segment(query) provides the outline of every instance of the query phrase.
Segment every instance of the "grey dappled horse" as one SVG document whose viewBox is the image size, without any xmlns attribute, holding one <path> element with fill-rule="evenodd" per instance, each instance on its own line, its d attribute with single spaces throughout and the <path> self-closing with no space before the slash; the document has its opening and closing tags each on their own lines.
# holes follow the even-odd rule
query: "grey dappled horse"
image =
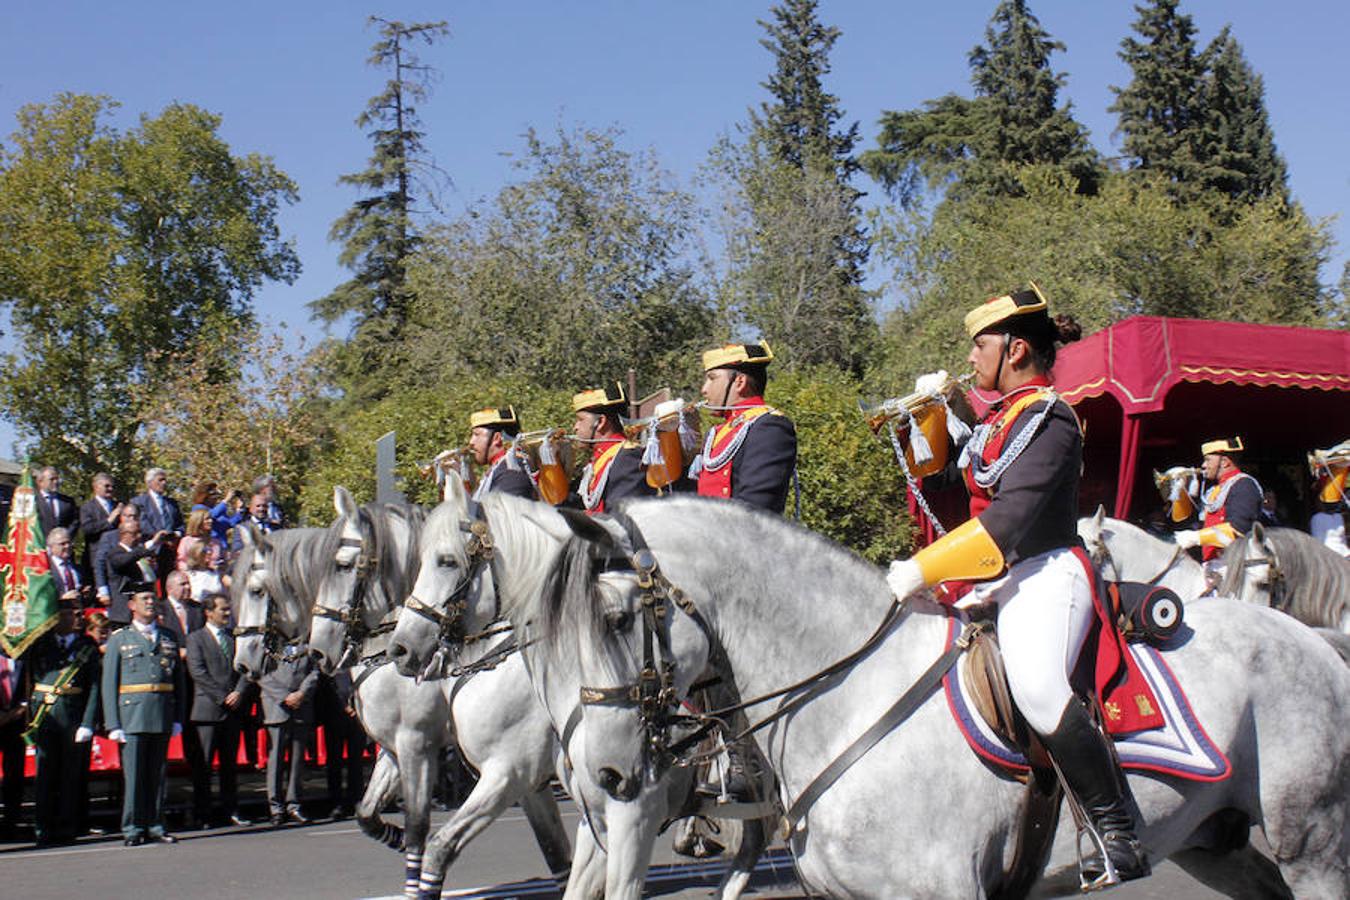
<svg viewBox="0 0 1350 900">
<path fill-rule="evenodd" d="M 503 808 L 518 798 L 552 864 L 566 865 L 566 835 L 551 794 L 537 796 L 540 769 L 546 779 L 552 756 L 535 748 L 547 741 L 550 725 L 542 713 L 532 714 L 537 705 L 522 669 L 513 677 L 508 666 L 489 674 L 455 698 L 452 717 L 449 686 L 432 686 L 435 690 L 418 692 L 391 668 L 381 666 L 357 686 L 355 701 L 363 726 L 383 747 L 357 813 L 364 831 L 394 847 L 402 843 L 406 856 L 405 893 L 415 897 L 430 816 L 431 790 L 440 752 L 457 738 L 466 757 L 479 762 L 485 770 L 510 772 Z M 241 628 L 262 627 L 263 633 L 245 635 L 236 642 L 236 664 L 245 674 L 261 673 L 271 659 L 264 646 L 269 641 L 293 641 L 309 635 L 312 606 L 330 569 L 337 571 L 343 530 L 338 522 L 334 528 L 279 531 L 268 535 L 250 534 L 236 564 L 236 605 Z M 389 528 L 388 536 L 401 536 L 402 547 L 375 553 L 387 563 L 384 576 L 396 583 L 402 578 L 394 561 L 407 556 L 417 542 L 411 528 Z M 402 831 L 381 821 L 380 810 L 402 788 L 406 822 Z M 474 788 L 479 800 L 503 789 L 500 779 L 491 777 Z M 405 509 L 388 518 L 408 525 L 421 522 L 421 512 Z"/>
<path fill-rule="evenodd" d="M 1350 669 L 1307 627 L 1265 608 L 1218 597 L 1189 604 L 1185 626 L 1162 652 L 1209 736 L 1231 761 L 1234 772 L 1222 782 L 1202 783 L 1132 772 L 1127 776 L 1140 810 L 1140 837 L 1151 860 L 1171 857 L 1195 877 L 1232 896 L 1346 897 L 1350 892 L 1350 705 Z M 818 535 L 740 504 L 678 498 L 624 505 L 669 581 L 682 591 L 705 620 L 707 632 L 684 611 L 673 611 L 667 631 L 680 692 L 705 669 L 715 649 L 741 696 L 752 697 L 791 685 L 855 651 L 880 624 L 892 600 L 881 571 Z M 1023 787 L 990 771 L 965 744 L 939 691 L 934 693 L 826 790 L 796 821 L 788 842 L 810 891 L 833 897 L 997 897 L 1023 799 Z M 795 713 L 755 736 L 776 775 L 785 809 L 942 654 L 949 618 L 930 598 L 915 595 L 872 653 L 812 691 Z M 599 690 L 634 684 L 642 655 L 640 611 L 598 591 L 582 566 L 562 589 L 522 615 L 556 623 L 541 639 L 575 650 L 583 684 Z M 617 792 L 630 791 L 648 769 L 641 722 L 634 708 L 602 705 L 585 707 L 584 744 L 593 779 Z M 1071 828 L 1061 828 L 1046 871 L 1051 887 L 1076 866 Z M 1253 850 L 1233 823 L 1261 825 L 1276 862 Z M 627 533 L 611 522 L 602 553 L 633 552 Z M 749 556 L 707 537 L 727 534 L 757 551 Z"/>
<path fill-rule="evenodd" d="M 1218 593 L 1272 606 L 1311 626 L 1330 628 L 1350 635 L 1350 562 L 1307 534 L 1293 529 L 1266 528 L 1257 522 L 1249 534 L 1238 539 L 1226 549 L 1222 557 L 1225 573 Z"/>
<path fill-rule="evenodd" d="M 1078 531 L 1094 562 L 1106 578 L 1120 581 L 1151 582 L 1173 589 L 1187 604 L 1208 591 L 1203 567 L 1173 543 L 1159 538 L 1127 522 L 1105 517 L 1100 507 L 1096 515 L 1078 520 Z M 1315 565 L 1300 565 L 1281 574 L 1283 596 L 1293 596 L 1293 603 L 1308 611 L 1306 618 L 1297 614 L 1350 665 L 1350 635 L 1339 629 L 1317 624 L 1318 616 L 1311 614 L 1312 610 L 1323 610 L 1322 621 L 1332 621 L 1336 617 L 1325 613 L 1338 608 L 1331 600 L 1336 594 L 1333 577 L 1305 577 L 1309 571 L 1326 573 L 1326 562 L 1345 562 L 1328 550 L 1333 560 L 1321 560 Z M 1264 605 L 1272 605 L 1270 597 L 1271 574 L 1266 563 L 1270 550 L 1254 549 L 1250 554 L 1234 554 L 1234 564 L 1217 594 Z M 1241 541 L 1251 541 L 1257 547 L 1264 547 L 1269 539 L 1254 532 L 1255 540 L 1250 536 Z M 1230 580 L 1235 572 L 1246 574 L 1234 585 Z M 1307 544 L 1296 537 L 1292 541 L 1303 548 Z"/>
<path fill-rule="evenodd" d="M 467 498 L 461 486 L 451 480 L 446 501 L 430 512 L 423 533 L 423 563 L 413 596 L 444 615 L 452 605 L 455 613 L 437 623 L 427 616 L 402 614 L 389 647 L 402 672 L 435 674 L 447 655 L 461 651 L 465 637 L 484 632 L 501 617 L 512 624 L 533 684 L 561 739 L 559 778 L 584 814 L 577 831 L 571 878 L 564 897 L 618 900 L 640 897 L 656 836 L 663 820 L 682 814 L 691 789 L 691 772 L 681 769 L 623 801 L 606 794 L 589 775 L 578 699 L 580 685 L 573 653 L 555 648 L 547 652 L 533 641 L 534 624 L 520 613 L 534 605 L 570 532 L 554 508 L 492 492 L 481 503 L 483 534 L 492 546 L 490 561 L 471 553 L 475 541 Z M 766 840 L 762 824 L 747 821 L 739 850 L 720 888 L 720 897 L 730 900 L 742 893 Z M 603 589 L 618 598 L 635 593 L 631 573 L 604 575 Z M 424 865 L 427 872 L 436 871 L 439 835 L 429 845 Z M 490 568 L 491 578 L 480 578 Z"/>
</svg>

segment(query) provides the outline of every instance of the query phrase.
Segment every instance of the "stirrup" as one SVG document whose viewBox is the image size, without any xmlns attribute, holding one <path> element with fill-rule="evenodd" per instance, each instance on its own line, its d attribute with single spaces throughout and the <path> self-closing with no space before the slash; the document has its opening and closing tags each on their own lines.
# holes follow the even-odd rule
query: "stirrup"
<svg viewBox="0 0 1350 900">
<path fill-rule="evenodd" d="M 1121 884 L 1121 878 L 1107 850 L 1105 840 L 1093 826 L 1075 794 L 1070 790 L 1057 761 L 1047 754 L 1056 773 L 1057 778 L 1063 790 L 1063 795 L 1074 819 L 1077 831 L 1075 844 L 1080 879 L 1079 888 L 1082 893 L 1099 891 Z M 1085 837 L 1096 853 L 1095 857 L 1084 853 L 1084 841 Z"/>
</svg>

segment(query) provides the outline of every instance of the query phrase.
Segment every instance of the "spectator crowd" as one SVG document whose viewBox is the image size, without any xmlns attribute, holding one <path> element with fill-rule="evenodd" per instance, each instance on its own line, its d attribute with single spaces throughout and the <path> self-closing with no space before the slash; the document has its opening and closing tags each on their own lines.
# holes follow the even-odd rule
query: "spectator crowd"
<svg viewBox="0 0 1350 900">
<path fill-rule="evenodd" d="M 283 661 L 256 686 L 235 672 L 230 570 L 248 527 L 266 533 L 285 526 L 272 476 L 259 476 L 248 490 L 222 490 L 214 481 L 195 484 L 187 510 L 170 493 L 167 472 L 155 467 L 145 473 L 144 490 L 123 501 L 111 475 L 94 476 L 89 499 L 81 503 L 62 491 L 60 472 L 47 466 L 37 473 L 35 504 L 60 602 L 58 623 L 16 660 L 0 654 L 0 842 L 32 839 L 39 847 L 66 844 L 89 832 L 91 740 L 98 735 L 118 744 L 121 770 L 121 832 L 127 846 L 177 840 L 164 826 L 165 774 L 170 742 L 178 736 L 191 783 L 191 812 L 183 823 L 190 828 L 253 824 L 240 806 L 237 767 L 241 745 L 250 766 L 265 760 L 269 823 L 309 822 L 302 808 L 302 765 L 306 755 L 317 758 L 317 726 L 322 725 L 327 749 L 328 815 L 352 816 L 363 786 L 361 765 L 368 746 L 352 706 L 350 677 L 320 674 L 303 645 L 287 647 Z M 36 760 L 31 824 L 23 816 L 25 755 L 31 744 Z M 260 752 L 259 732 L 265 735 L 267 751 Z"/>
</svg>

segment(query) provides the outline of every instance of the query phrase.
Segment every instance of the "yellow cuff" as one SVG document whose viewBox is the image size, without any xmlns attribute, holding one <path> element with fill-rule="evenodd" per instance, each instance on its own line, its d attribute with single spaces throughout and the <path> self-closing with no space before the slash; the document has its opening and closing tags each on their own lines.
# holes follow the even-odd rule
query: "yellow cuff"
<svg viewBox="0 0 1350 900">
<path fill-rule="evenodd" d="M 985 580 L 1000 575 L 1005 567 L 1003 554 L 977 517 L 964 523 L 927 547 L 920 550 L 913 558 L 918 563 L 926 585 L 931 586 L 950 580 Z"/>
<path fill-rule="evenodd" d="M 1220 524 L 1202 529 L 1197 533 L 1201 546 L 1225 548 L 1240 536 L 1230 523 L 1225 522 Z"/>
</svg>

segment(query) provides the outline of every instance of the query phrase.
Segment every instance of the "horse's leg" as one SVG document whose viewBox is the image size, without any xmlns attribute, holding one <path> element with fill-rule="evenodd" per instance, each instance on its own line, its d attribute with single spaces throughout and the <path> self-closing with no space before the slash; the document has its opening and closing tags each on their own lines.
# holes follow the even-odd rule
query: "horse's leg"
<svg viewBox="0 0 1350 900">
<path fill-rule="evenodd" d="M 643 789 L 633 801 L 608 800 L 605 804 L 608 842 L 605 900 L 638 900 L 641 896 L 659 826 L 665 817 L 666 802 L 665 791 L 659 787 Z"/>
<path fill-rule="evenodd" d="M 381 748 L 367 786 L 356 812 L 358 823 L 365 834 L 393 849 L 399 850 L 403 849 L 404 829 L 382 818 L 381 812 L 398 790 L 400 773 L 397 760 L 390 750 Z"/>
<path fill-rule="evenodd" d="M 522 796 L 519 803 L 529 823 L 552 876 L 561 885 L 568 881 L 571 862 L 571 850 L 559 808 L 548 783 Z"/>
<path fill-rule="evenodd" d="M 489 759 L 483 764 L 478 782 L 460 807 L 427 843 L 419 883 L 415 897 L 419 900 L 439 900 L 446 871 L 470 841 L 522 795 L 522 786 L 512 778 L 510 767 L 502 765 L 499 760 Z"/>
<path fill-rule="evenodd" d="M 405 813 L 405 876 L 404 895 L 413 900 L 418 897 L 419 883 L 421 877 L 423 856 L 430 824 L 431 791 L 435 770 L 436 750 L 421 733 L 403 726 L 399 732 L 398 741 Z"/>
<path fill-rule="evenodd" d="M 757 862 L 768 842 L 769 832 L 763 819 L 744 820 L 740 832 L 740 840 L 736 854 L 722 880 L 717 892 L 721 900 L 737 900 L 746 888 L 753 873 Z"/>
<path fill-rule="evenodd" d="M 578 825 L 569 879 L 562 900 L 602 900 L 604 894 L 606 862 L 606 856 L 595 837 L 589 824 L 583 819 Z"/>
<path fill-rule="evenodd" d="M 1200 848 L 1191 848 L 1174 853 L 1169 858 L 1194 878 L 1212 889 L 1232 898 L 1293 898 L 1292 894 L 1281 876 L 1278 866 L 1249 844 L 1241 849 L 1226 852 Z"/>
</svg>

